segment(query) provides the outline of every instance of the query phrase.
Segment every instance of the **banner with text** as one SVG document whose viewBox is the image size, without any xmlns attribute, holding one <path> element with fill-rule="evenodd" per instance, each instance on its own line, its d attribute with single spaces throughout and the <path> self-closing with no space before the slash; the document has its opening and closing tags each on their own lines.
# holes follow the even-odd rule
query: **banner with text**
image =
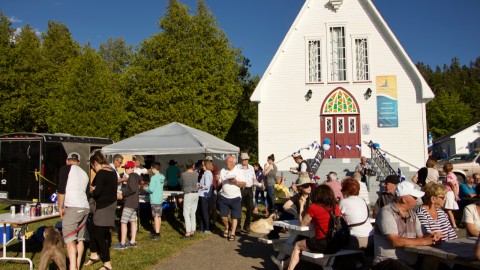
<svg viewBox="0 0 480 270">
<path fill-rule="evenodd" d="M 398 127 L 398 104 L 397 85 L 397 81 L 396 76 L 377 76 L 376 79 L 377 108 L 377 123 L 379 128 Z"/>
</svg>

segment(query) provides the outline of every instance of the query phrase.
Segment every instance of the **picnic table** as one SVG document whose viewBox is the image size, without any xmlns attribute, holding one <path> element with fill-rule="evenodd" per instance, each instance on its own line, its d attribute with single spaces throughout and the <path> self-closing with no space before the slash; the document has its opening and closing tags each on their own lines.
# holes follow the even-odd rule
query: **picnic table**
<svg viewBox="0 0 480 270">
<path fill-rule="evenodd" d="M 47 215 L 31 217 L 28 215 L 23 215 L 19 213 L 12 216 L 10 213 L 0 214 L 0 224 L 4 223 L 3 224 L 3 236 L 2 240 L 3 248 L 2 256 L 0 260 L 15 261 L 26 261 L 30 264 L 30 269 L 33 269 L 33 263 L 30 258 L 26 258 L 26 245 L 25 232 L 26 234 L 28 224 L 29 224 L 59 217 L 61 215 L 58 213 Z M 22 257 L 7 257 L 6 252 L 7 247 L 6 234 L 7 228 L 7 224 L 13 227 L 13 226 L 22 227 L 19 234 L 21 238 L 22 242 Z"/>
<path fill-rule="evenodd" d="M 433 257 L 443 262 L 457 264 L 480 269 L 480 262 L 475 258 L 474 253 L 474 247 L 477 237 L 468 237 L 466 238 L 460 238 L 448 241 L 443 241 L 436 245 L 432 246 L 410 246 L 403 248 L 407 251 L 413 252 L 423 256 L 428 256 Z"/>
</svg>

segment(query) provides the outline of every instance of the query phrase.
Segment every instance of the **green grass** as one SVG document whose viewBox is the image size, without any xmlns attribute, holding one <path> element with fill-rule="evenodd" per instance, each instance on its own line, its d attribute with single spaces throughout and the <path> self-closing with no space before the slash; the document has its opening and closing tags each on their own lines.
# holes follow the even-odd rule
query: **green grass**
<svg viewBox="0 0 480 270">
<path fill-rule="evenodd" d="M 184 228 L 184 223 L 177 221 L 172 225 L 165 221 L 162 221 L 161 229 L 162 239 L 153 242 L 149 238 L 150 232 L 142 227 L 138 233 L 137 238 L 138 248 L 132 248 L 125 250 L 110 250 L 112 264 L 114 269 L 147 269 L 163 260 L 168 258 L 179 251 L 184 249 L 201 239 L 210 236 L 196 234 L 195 238 L 185 239 L 180 239 Z M 26 247 L 27 252 L 25 256 L 33 260 L 35 270 L 37 269 L 41 250 L 42 247 L 40 243 L 33 243 L 27 242 Z M 5 270 L 18 270 L 29 269 L 28 263 L 23 263 L 12 261 L 0 261 L 0 269 Z M 13 240 L 7 247 L 7 256 L 12 257 L 21 257 L 21 241 Z M 53 219 L 45 221 L 34 223 L 28 226 L 28 231 L 36 231 L 39 226 L 52 226 L 61 219 Z M 0 213 L 4 213 L 9 211 L 9 204 L 0 203 Z M 91 266 L 85 266 L 81 269 L 91 270 L 89 269 L 97 269 L 101 266 L 101 262 Z M 112 234 L 112 246 L 118 242 L 116 234 Z M 88 250 L 85 255 L 88 256 L 90 252 Z"/>
</svg>

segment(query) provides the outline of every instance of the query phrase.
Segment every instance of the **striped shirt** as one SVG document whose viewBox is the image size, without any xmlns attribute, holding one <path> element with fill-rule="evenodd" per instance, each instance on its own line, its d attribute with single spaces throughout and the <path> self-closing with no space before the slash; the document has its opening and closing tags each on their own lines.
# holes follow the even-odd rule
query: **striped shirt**
<svg viewBox="0 0 480 270">
<path fill-rule="evenodd" d="M 423 207 L 419 207 L 416 213 L 421 224 L 421 227 L 424 234 L 430 233 L 436 231 L 442 231 L 442 240 L 446 241 L 458 238 L 458 237 L 455 231 L 452 227 L 445 212 L 441 209 L 437 208 L 437 213 L 438 217 L 436 221 L 431 217 L 427 210 Z"/>
</svg>

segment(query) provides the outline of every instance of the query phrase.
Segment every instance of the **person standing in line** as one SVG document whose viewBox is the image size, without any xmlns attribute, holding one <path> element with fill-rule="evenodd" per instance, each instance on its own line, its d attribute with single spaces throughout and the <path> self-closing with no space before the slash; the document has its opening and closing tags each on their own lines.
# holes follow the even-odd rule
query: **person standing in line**
<svg viewBox="0 0 480 270">
<path fill-rule="evenodd" d="M 213 173 L 212 175 L 213 167 L 212 162 L 208 160 L 204 160 L 202 166 L 204 172 L 198 185 L 199 201 L 201 215 L 200 216 L 201 218 L 200 231 L 205 234 L 211 234 L 210 229 L 209 206 L 209 200 L 212 195 L 213 191 Z"/>
<path fill-rule="evenodd" d="M 255 172 L 253 166 L 249 165 L 249 157 L 247 153 L 242 153 L 240 159 L 241 157 L 241 164 L 238 164 L 237 167 L 243 174 L 243 178 L 244 178 L 246 182 L 245 186 L 241 188 L 242 205 L 245 205 L 246 209 L 246 214 L 245 221 L 243 227 L 243 232 L 250 233 L 250 223 L 252 218 L 253 206 L 253 184 L 255 180 Z M 239 220 L 239 228 L 241 225 L 241 217 Z"/>
<path fill-rule="evenodd" d="M 177 163 L 175 160 L 171 159 L 168 163 L 168 167 L 166 170 L 166 176 L 167 186 L 168 190 L 173 191 L 180 191 L 181 189 L 180 182 L 179 178 L 180 180 L 181 173 L 179 169 L 176 165 Z"/>
<path fill-rule="evenodd" d="M 209 205 L 209 218 L 211 219 L 211 223 L 210 230 L 212 230 L 216 228 L 216 222 L 218 217 L 217 206 L 217 194 L 220 189 L 219 176 L 219 171 L 218 167 L 213 161 L 213 160 L 212 156 L 206 156 L 205 160 L 207 160 L 211 162 L 212 166 L 212 171 L 211 169 L 213 179 L 212 182 L 212 192 L 210 192 Z"/>
<path fill-rule="evenodd" d="M 160 162 L 154 162 L 151 167 L 153 175 L 148 186 L 144 186 L 144 190 L 149 193 L 151 208 L 152 216 L 154 220 L 154 233 L 151 234 L 150 237 L 153 241 L 161 238 L 160 230 L 161 228 L 161 223 L 163 196 L 163 188 L 165 179 L 164 175 L 160 173 L 161 166 Z"/>
<path fill-rule="evenodd" d="M 274 212 L 274 186 L 276 183 L 277 171 L 278 171 L 277 167 L 274 162 L 275 160 L 274 154 L 271 154 L 267 159 L 267 164 L 266 162 L 264 166 L 264 170 L 263 174 L 267 177 L 265 182 L 266 184 L 267 195 L 268 213 L 266 210 L 266 215 L 268 216 L 270 212 L 270 214 Z"/>
<path fill-rule="evenodd" d="M 235 160 L 233 155 L 228 155 L 225 161 L 226 163 L 226 168 L 221 170 L 220 175 L 220 179 L 222 182 L 222 189 L 219 196 L 220 204 L 220 212 L 225 229 L 222 235 L 229 241 L 235 241 L 235 234 L 238 221 L 241 217 L 241 195 L 240 188 L 244 187 L 246 184 L 243 173 L 235 165 Z M 229 228 L 228 216 L 231 212 L 231 228 Z"/>
<path fill-rule="evenodd" d="M 119 172 L 119 168 L 121 168 L 123 161 L 123 156 L 119 154 L 115 154 L 112 159 L 112 163 L 109 164 L 115 171 L 117 175 L 118 181 L 118 190 L 120 194 L 121 192 L 122 184 L 126 185 L 126 181 L 128 180 L 128 175 L 124 174 L 123 173 L 123 177 Z"/>
<path fill-rule="evenodd" d="M 198 173 L 194 171 L 194 161 L 189 159 L 186 164 L 186 171 L 181 174 L 180 184 L 183 186 L 184 195 L 183 206 L 183 214 L 185 222 L 185 234 L 182 238 L 190 238 L 194 236 L 196 229 L 196 212 L 199 200 L 197 184 L 198 184 Z"/>
<path fill-rule="evenodd" d="M 92 264 L 101 259 L 104 265 L 99 270 L 111 270 L 112 268 L 109 246 L 110 238 L 109 229 L 115 225 L 115 213 L 117 205 L 117 176 L 114 170 L 109 165 L 106 158 L 100 151 L 96 151 L 90 158 L 90 165 L 96 173 L 96 175 L 91 184 L 90 191 L 95 201 L 95 210 L 93 218 L 93 227 L 95 244 L 98 249 L 99 254 L 92 252 L 89 260 Z M 89 261 L 85 265 L 89 265 Z"/>
<path fill-rule="evenodd" d="M 124 206 L 122 211 L 121 222 L 121 238 L 119 243 L 113 249 L 124 249 L 128 247 L 137 247 L 136 241 L 137 227 L 137 210 L 139 206 L 139 191 L 142 180 L 141 176 L 134 172 L 135 167 L 135 163 L 129 160 L 124 166 L 126 174 L 128 174 L 127 186 L 124 188 L 122 188 L 122 192 L 121 197 L 124 202 Z M 130 229 L 131 235 L 129 243 L 126 242 L 128 228 L 127 227 L 128 224 L 130 224 Z"/>
<path fill-rule="evenodd" d="M 256 177 L 256 182 L 254 183 L 255 187 L 255 193 L 254 208 L 253 213 L 257 214 L 258 212 L 258 204 L 259 194 L 265 206 L 265 209 L 268 213 L 268 204 L 264 194 L 266 185 L 265 181 L 265 177 L 263 174 L 263 169 L 260 165 L 259 163 L 256 163 L 253 165 Z"/>
<path fill-rule="evenodd" d="M 64 240 L 66 244 L 68 257 L 70 262 L 69 269 L 72 270 L 80 269 L 84 249 L 85 233 L 85 226 L 89 212 L 89 205 L 87 195 L 87 190 L 89 183 L 89 179 L 87 174 L 82 168 L 77 165 L 80 163 L 80 154 L 73 152 L 68 155 L 66 163 L 72 165 L 65 165 L 59 169 L 59 178 L 57 202 L 60 216 L 62 219 L 62 229 Z"/>
</svg>

